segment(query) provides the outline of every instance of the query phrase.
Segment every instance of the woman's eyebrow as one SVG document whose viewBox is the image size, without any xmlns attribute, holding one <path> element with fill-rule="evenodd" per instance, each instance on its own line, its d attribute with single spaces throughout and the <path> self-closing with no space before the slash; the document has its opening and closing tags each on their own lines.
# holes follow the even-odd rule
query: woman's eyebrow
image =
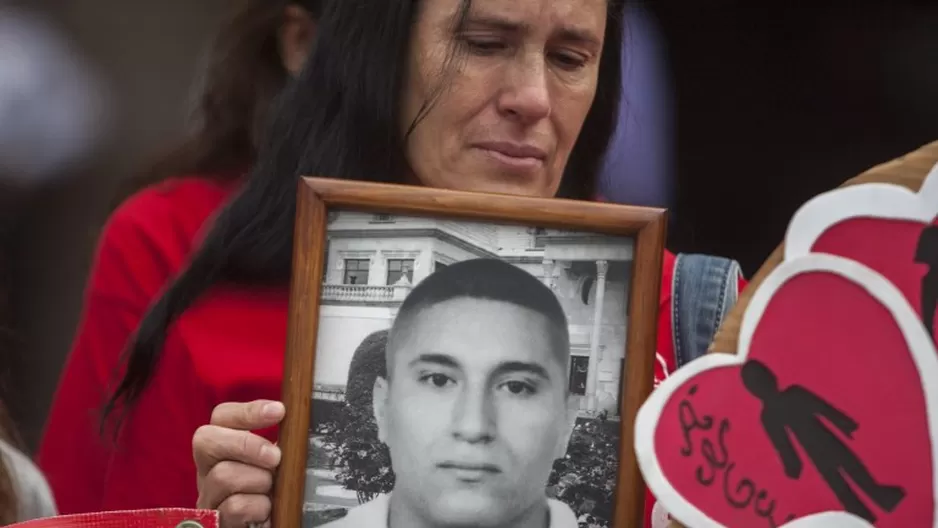
<svg viewBox="0 0 938 528">
<path fill-rule="evenodd" d="M 531 31 L 531 27 L 529 23 L 499 16 L 484 14 L 470 14 L 466 22 L 466 27 L 470 29 L 476 28 L 493 29 L 506 33 L 517 34 L 524 34 Z M 598 46 L 600 42 L 599 38 L 589 30 L 568 25 L 562 25 L 553 32 L 563 40 L 577 42 Z"/>
</svg>

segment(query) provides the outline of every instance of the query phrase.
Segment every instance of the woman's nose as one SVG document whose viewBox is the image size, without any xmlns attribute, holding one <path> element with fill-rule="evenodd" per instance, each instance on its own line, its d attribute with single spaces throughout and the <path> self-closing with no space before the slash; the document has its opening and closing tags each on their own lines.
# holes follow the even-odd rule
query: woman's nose
<svg viewBox="0 0 938 528">
<path fill-rule="evenodd" d="M 504 78 L 504 83 L 498 101 L 499 112 L 525 124 L 531 124 L 549 116 L 551 111 L 551 103 L 547 77 L 548 72 L 542 56 L 536 59 L 519 60 L 511 63 Z"/>
</svg>

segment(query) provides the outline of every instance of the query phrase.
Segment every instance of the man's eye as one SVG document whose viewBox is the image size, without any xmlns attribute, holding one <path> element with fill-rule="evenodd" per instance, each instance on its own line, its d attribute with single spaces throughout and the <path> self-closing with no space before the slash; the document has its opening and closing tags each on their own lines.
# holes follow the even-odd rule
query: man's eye
<svg viewBox="0 0 938 528">
<path fill-rule="evenodd" d="M 514 380 L 506 382 L 503 386 L 511 393 L 515 395 L 528 395 L 532 394 L 536 392 L 536 388 L 532 385 L 528 383 L 521 381 Z"/>
<path fill-rule="evenodd" d="M 452 378 L 443 374 L 434 373 L 421 376 L 419 379 L 422 383 L 428 383 L 438 388 L 444 388 L 453 382 Z"/>
</svg>

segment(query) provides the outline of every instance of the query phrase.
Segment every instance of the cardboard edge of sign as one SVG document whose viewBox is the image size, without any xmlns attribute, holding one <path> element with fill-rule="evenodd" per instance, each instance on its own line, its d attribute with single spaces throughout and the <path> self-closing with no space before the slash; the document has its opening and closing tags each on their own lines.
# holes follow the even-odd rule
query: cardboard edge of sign
<svg viewBox="0 0 938 528">
<path fill-rule="evenodd" d="M 846 220 L 857 218 L 880 218 L 886 220 L 905 220 L 931 223 L 938 215 L 938 164 L 935 164 L 926 177 L 919 191 L 915 192 L 903 186 L 886 183 L 871 183 L 839 188 L 821 194 L 804 203 L 794 215 L 786 231 L 784 257 L 788 260 L 809 254 L 818 238 L 831 227 Z"/>
</svg>

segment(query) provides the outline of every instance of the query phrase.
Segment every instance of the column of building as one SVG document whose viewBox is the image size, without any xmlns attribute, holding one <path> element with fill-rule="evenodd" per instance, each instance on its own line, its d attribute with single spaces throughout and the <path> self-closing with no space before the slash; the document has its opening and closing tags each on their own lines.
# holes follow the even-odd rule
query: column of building
<svg viewBox="0 0 938 528">
<path fill-rule="evenodd" d="M 597 405 L 597 383 L 599 367 L 601 360 L 600 336 L 608 265 L 607 260 L 597 260 L 596 265 L 597 271 L 595 287 L 596 291 L 594 302 L 593 325 L 590 340 L 590 353 L 588 367 L 586 388 L 587 410 L 595 413 Z"/>
</svg>

